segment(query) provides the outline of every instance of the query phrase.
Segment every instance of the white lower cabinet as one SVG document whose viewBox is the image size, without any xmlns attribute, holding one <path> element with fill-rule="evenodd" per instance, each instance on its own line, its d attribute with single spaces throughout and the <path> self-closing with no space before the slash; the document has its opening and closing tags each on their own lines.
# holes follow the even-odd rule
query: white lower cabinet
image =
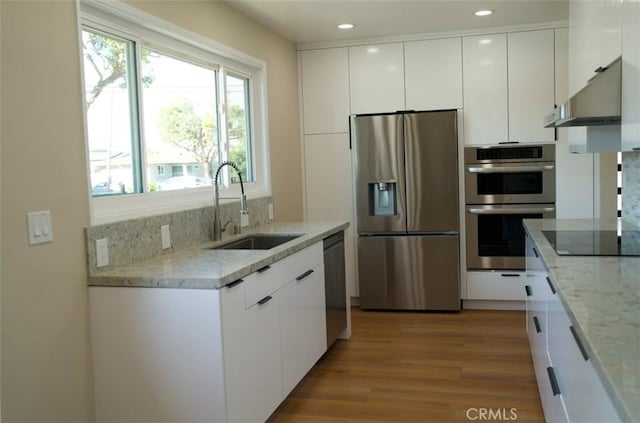
<svg viewBox="0 0 640 423">
<path fill-rule="evenodd" d="M 220 289 L 176 289 L 109 287 L 89 287 L 96 402 L 96 421 L 101 422 L 227 422 L 250 423 L 265 421 L 326 350 L 326 334 L 323 251 L 321 241 Z"/>
<path fill-rule="evenodd" d="M 578 328 L 573 325 L 558 295 L 556 285 L 539 257 L 531 238 L 527 235 L 526 244 L 527 280 L 525 290 L 527 298 L 526 326 L 541 400 L 546 421 L 550 423 L 570 422 L 591 423 L 613 423 L 622 421 L 618 415 L 608 394 L 589 357 L 588 351 Z"/>
<path fill-rule="evenodd" d="M 525 297 L 524 291 L 525 277 L 525 273 L 520 271 L 467 271 L 467 300 L 485 300 L 518 301 L 524 301 Z"/>
<path fill-rule="evenodd" d="M 230 288 L 223 288 L 221 293 L 222 315 L 222 345 L 224 353 L 224 379 L 226 394 L 227 422 L 261 422 L 266 420 L 282 401 L 282 370 L 279 309 L 280 295 L 273 293 L 253 304 L 249 308 L 245 308 L 244 283 Z"/>
<path fill-rule="evenodd" d="M 280 324 L 282 355 L 282 379 L 284 395 L 288 395 L 326 350 L 326 331 L 324 281 L 324 266 L 319 265 L 302 273 L 279 291 Z"/>
</svg>

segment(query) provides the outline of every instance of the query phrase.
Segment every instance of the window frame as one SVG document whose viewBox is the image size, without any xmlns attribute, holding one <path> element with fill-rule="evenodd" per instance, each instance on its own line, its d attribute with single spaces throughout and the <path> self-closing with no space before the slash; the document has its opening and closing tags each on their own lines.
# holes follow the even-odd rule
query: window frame
<svg viewBox="0 0 640 423">
<path fill-rule="evenodd" d="M 76 3 L 78 11 L 79 57 L 83 57 L 81 31 L 87 29 L 101 32 L 135 42 L 136 67 L 140 69 L 140 48 L 146 48 L 218 71 L 218 107 L 219 131 L 226 131 L 226 74 L 248 79 L 248 131 L 251 135 L 252 170 L 254 181 L 244 183 L 245 193 L 250 199 L 271 194 L 271 187 L 268 163 L 268 126 L 266 90 L 266 63 L 239 51 L 170 23 L 133 7 L 119 2 L 102 2 L 94 0 L 80 0 Z M 90 183 L 88 189 L 92 225 L 112 222 L 213 205 L 213 186 L 161 192 L 146 192 L 112 196 L 92 196 Z M 144 152 L 141 94 L 136 95 L 139 145 Z M 90 181 L 89 149 L 85 98 L 83 93 L 85 145 L 87 177 Z M 220 187 L 220 195 L 226 197 L 240 197 L 240 186 L 236 183 Z M 80 75 L 84 94 L 84 82 L 83 61 L 80 60 Z M 228 152 L 228 141 L 225 135 L 223 160 Z M 146 158 L 142 153 L 141 160 L 143 174 L 146 167 Z M 141 74 L 136 72 L 137 83 L 141 84 Z"/>
</svg>

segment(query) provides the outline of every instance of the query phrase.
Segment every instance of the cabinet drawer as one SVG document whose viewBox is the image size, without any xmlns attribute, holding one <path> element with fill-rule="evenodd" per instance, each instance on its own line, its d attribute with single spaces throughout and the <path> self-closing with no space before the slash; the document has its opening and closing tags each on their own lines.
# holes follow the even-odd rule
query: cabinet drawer
<svg viewBox="0 0 640 423">
<path fill-rule="evenodd" d="M 301 275 L 305 272 L 323 263 L 323 256 L 322 243 L 319 242 L 315 244 L 295 253 L 259 270 L 244 278 L 245 282 L 245 304 L 246 308 L 250 307 L 254 304 L 282 287 L 290 281 Z"/>
<path fill-rule="evenodd" d="M 482 300 L 511 300 L 524 301 L 526 297 L 525 292 L 525 273 L 516 271 L 490 272 L 467 272 L 467 299 Z"/>
<path fill-rule="evenodd" d="M 276 262 L 253 273 L 244 278 L 245 286 L 245 306 L 247 309 L 277 290 L 287 282 L 288 278 L 283 266 Z"/>
<path fill-rule="evenodd" d="M 286 271 L 288 276 L 287 282 L 297 277 L 303 273 L 315 267 L 320 264 L 323 264 L 323 249 L 322 242 L 319 242 L 304 249 L 284 258 L 275 264 L 281 265 L 287 269 Z"/>
</svg>

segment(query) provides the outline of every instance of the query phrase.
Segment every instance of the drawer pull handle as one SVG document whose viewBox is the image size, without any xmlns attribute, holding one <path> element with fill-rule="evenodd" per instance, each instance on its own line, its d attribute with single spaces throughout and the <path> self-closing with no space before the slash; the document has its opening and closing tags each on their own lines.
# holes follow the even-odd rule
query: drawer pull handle
<svg viewBox="0 0 640 423">
<path fill-rule="evenodd" d="M 538 334 L 542 332 L 539 321 L 536 315 L 535 317 L 534 315 L 533 320 L 534 324 L 536 329 L 536 331 Z"/>
<path fill-rule="evenodd" d="M 226 288 L 231 288 L 243 282 L 244 280 L 242 279 L 238 279 L 226 285 Z"/>
<path fill-rule="evenodd" d="M 553 294 L 556 294 L 556 290 L 553 285 L 549 277 L 545 277 L 548 284 Z"/>
<path fill-rule="evenodd" d="M 268 265 L 266 266 L 265 266 L 257 270 L 258 273 L 262 273 L 272 268 L 270 267 L 272 266 Z"/>
<path fill-rule="evenodd" d="M 313 273 L 314 273 L 314 270 L 307 270 L 307 271 L 300 275 L 301 276 L 296 277 L 296 280 L 299 281 L 306 278 L 307 277 Z"/>
<path fill-rule="evenodd" d="M 552 390 L 553 394 L 553 396 L 560 395 L 561 393 L 555 373 L 553 367 L 547 367 L 547 371 Z"/>
<path fill-rule="evenodd" d="M 520 277 L 520 274 L 506 273 L 502 273 L 501 276 L 504 277 Z"/>
<path fill-rule="evenodd" d="M 537 259 L 538 257 L 539 259 L 539 255 L 536 249 L 535 248 L 534 246 L 532 249 Z"/>
<path fill-rule="evenodd" d="M 532 295 L 531 287 L 529 285 L 525 285 L 526 296 L 529 297 Z"/>
<path fill-rule="evenodd" d="M 575 329 L 572 325 L 569 328 L 580 351 L 585 361 L 589 361 L 589 357 L 584 346 Z"/>
<path fill-rule="evenodd" d="M 259 306 L 260 305 L 264 305 L 265 304 L 273 298 L 271 296 L 267 296 L 257 302 Z"/>
</svg>

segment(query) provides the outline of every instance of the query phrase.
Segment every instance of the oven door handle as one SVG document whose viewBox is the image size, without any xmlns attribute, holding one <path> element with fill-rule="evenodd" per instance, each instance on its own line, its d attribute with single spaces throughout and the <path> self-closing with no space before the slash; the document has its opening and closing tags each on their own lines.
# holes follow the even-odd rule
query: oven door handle
<svg viewBox="0 0 640 423">
<path fill-rule="evenodd" d="M 542 207 L 520 208 L 508 208 L 508 207 L 496 209 L 495 208 L 491 209 L 467 207 L 467 212 L 471 214 L 482 215 L 491 215 L 514 214 L 539 214 L 550 213 L 555 211 L 555 207 Z"/>
<path fill-rule="evenodd" d="M 467 166 L 466 169 L 467 173 L 478 173 L 476 174 L 485 173 L 525 173 L 532 172 L 549 171 L 554 169 L 556 167 L 553 165 L 534 165 L 530 166 L 505 166 L 483 167 L 477 167 Z"/>
</svg>

